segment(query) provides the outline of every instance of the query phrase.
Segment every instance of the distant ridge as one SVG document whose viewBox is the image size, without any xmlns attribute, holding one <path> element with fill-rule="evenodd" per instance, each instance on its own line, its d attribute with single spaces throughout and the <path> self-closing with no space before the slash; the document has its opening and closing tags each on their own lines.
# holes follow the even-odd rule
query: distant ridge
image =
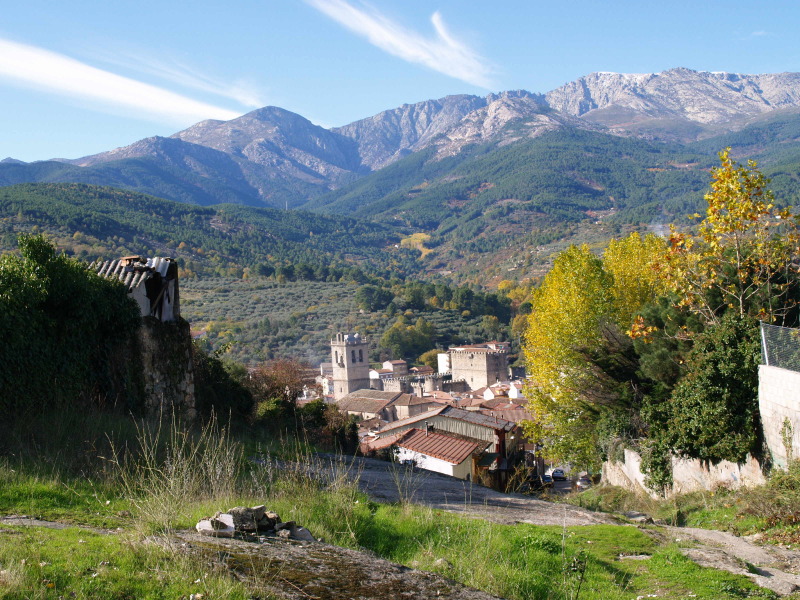
<svg viewBox="0 0 800 600">
<path fill-rule="evenodd" d="M 11 159 L 0 160 L 0 183 L 52 181 L 81 182 L 122 187 L 184 202 L 203 204 L 226 202 L 285 208 L 302 206 L 423 151 L 427 160 L 438 161 L 459 155 L 466 148 L 488 143 L 496 149 L 557 132 L 591 131 L 654 141 L 688 143 L 739 130 L 775 111 L 800 111 L 800 73 L 756 74 L 716 73 L 677 68 L 658 73 L 628 74 L 597 71 L 542 95 L 519 89 L 485 96 L 457 95 L 405 105 L 329 130 L 283 108 L 268 106 L 229 121 L 207 120 L 167 137 L 146 138 L 128 146 L 73 160 L 60 159 L 29 164 Z"/>
</svg>

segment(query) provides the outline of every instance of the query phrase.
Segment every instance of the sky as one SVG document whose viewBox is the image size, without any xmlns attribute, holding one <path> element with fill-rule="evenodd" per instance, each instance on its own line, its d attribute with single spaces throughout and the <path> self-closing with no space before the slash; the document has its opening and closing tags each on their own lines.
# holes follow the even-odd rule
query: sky
<svg viewBox="0 0 800 600">
<path fill-rule="evenodd" d="M 595 71 L 638 73 L 658 72 L 674 67 L 743 73 L 800 71 L 800 4 L 797 0 L 669 2 L 575 0 L 563 2 L 513 0 L 490 3 L 463 0 L 235 0 L 73 0 L 6 2 L 0 12 L 0 155 L 26 161 L 80 157 L 127 145 L 151 135 L 168 136 L 206 118 L 227 120 L 269 104 L 293 111 L 324 127 L 339 126 L 401 105 L 456 94 L 482 95 L 516 88 L 543 93 Z"/>
</svg>

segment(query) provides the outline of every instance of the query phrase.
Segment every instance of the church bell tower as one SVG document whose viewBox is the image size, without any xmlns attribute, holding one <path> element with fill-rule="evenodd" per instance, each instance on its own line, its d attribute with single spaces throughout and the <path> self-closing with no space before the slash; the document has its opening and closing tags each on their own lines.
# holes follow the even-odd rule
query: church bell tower
<svg viewBox="0 0 800 600">
<path fill-rule="evenodd" d="M 367 339 L 361 337 L 359 333 L 351 334 L 346 334 L 339 332 L 331 341 L 331 355 L 333 375 L 334 399 L 338 400 L 351 392 L 361 389 L 366 389 L 370 388 L 368 352 L 368 346 Z"/>
</svg>

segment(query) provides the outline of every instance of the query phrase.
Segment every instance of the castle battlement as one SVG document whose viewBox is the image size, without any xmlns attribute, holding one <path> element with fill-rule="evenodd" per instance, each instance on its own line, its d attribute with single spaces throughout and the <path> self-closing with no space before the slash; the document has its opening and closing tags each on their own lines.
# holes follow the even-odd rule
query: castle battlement
<svg viewBox="0 0 800 600">
<path fill-rule="evenodd" d="M 347 334 L 339 332 L 334 338 L 331 338 L 331 345 L 338 345 L 342 344 L 347 345 L 356 345 L 367 344 L 368 340 L 366 336 L 362 337 L 359 333 Z"/>
</svg>

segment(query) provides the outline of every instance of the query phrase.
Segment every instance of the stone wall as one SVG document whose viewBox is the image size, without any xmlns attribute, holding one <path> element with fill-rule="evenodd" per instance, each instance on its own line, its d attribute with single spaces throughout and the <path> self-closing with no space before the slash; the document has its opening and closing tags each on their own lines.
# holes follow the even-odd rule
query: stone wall
<svg viewBox="0 0 800 600">
<path fill-rule="evenodd" d="M 787 453 L 783 438 L 782 431 L 791 436 L 791 452 L 793 458 L 800 458 L 800 373 L 793 371 L 771 366 L 761 365 L 759 369 L 759 407 L 765 439 L 772 456 L 773 464 L 778 467 L 785 467 L 787 462 Z M 788 418 L 791 430 L 786 430 L 784 424 Z"/>
<path fill-rule="evenodd" d="M 765 480 L 760 464 L 748 454 L 746 461 L 740 464 L 725 461 L 715 464 L 705 463 L 696 459 L 684 459 L 676 457 L 672 458 L 673 478 L 673 486 L 668 495 L 700 490 L 712 490 L 723 485 L 732 489 L 762 484 Z M 633 450 L 625 449 L 623 462 L 606 462 L 603 466 L 603 481 L 611 485 L 615 485 L 635 491 L 643 491 L 651 495 L 656 495 L 645 487 L 645 477 L 641 470 L 641 456 Z"/>
<path fill-rule="evenodd" d="M 151 317 L 142 318 L 139 336 L 142 374 L 144 382 L 145 408 L 150 413 L 160 410 L 175 410 L 190 418 L 196 416 L 195 404 L 194 373 L 190 332 L 188 323 L 182 319 L 165 323 Z"/>
</svg>

